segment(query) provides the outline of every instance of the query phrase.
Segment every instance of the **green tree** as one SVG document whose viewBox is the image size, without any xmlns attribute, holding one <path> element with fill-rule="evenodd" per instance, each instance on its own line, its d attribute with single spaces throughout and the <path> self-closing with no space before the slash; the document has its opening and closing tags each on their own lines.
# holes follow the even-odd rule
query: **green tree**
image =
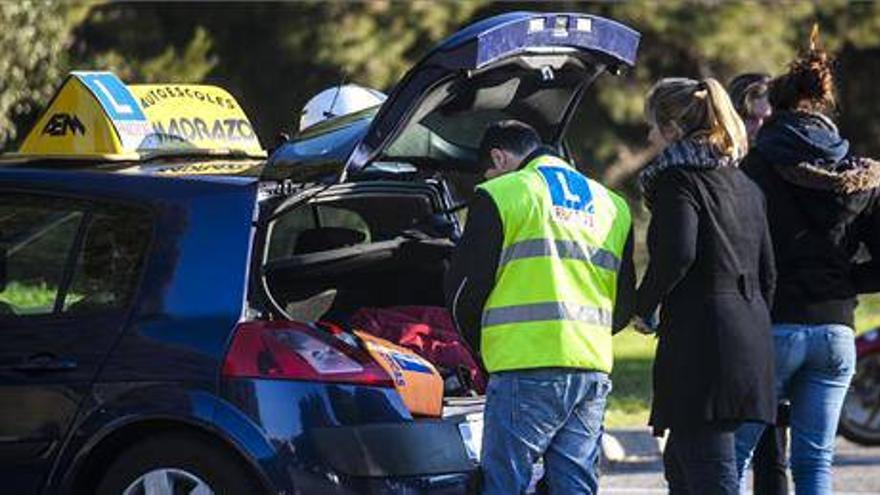
<svg viewBox="0 0 880 495">
<path fill-rule="evenodd" d="M 70 70 L 111 70 L 128 82 L 201 82 L 217 64 L 217 58 L 212 53 L 212 41 L 207 29 L 191 24 L 186 31 L 177 31 L 177 24 L 168 29 L 157 15 L 132 15 L 143 13 L 111 5 L 101 5 L 96 2 L 87 3 L 38 0 L 23 0 L 17 3 L 0 3 L 0 22 L 6 29 L 0 30 L 0 71 L 5 75 L 0 81 L 0 144 L 4 150 L 13 148 L 36 119 Z"/>
<path fill-rule="evenodd" d="M 403 2 L 379 1 L 354 4 L 347 2 L 331 2 L 321 5 L 319 17 L 332 20 L 332 25 L 316 31 L 318 49 L 316 55 L 316 62 L 338 67 L 355 80 L 367 85 L 384 89 L 393 85 L 429 48 L 467 23 L 482 2 L 433 2 L 425 1 Z"/>
<path fill-rule="evenodd" d="M 86 55 L 81 64 L 88 67 L 95 67 L 112 71 L 123 80 L 137 83 L 176 82 L 202 82 L 217 64 L 218 60 L 212 53 L 212 40 L 206 29 L 200 26 L 195 28 L 192 39 L 181 50 L 174 46 L 167 46 L 157 55 L 142 59 L 129 56 L 123 51 L 114 50 Z"/>
<path fill-rule="evenodd" d="M 6 148 L 21 132 L 33 118 L 35 114 L 51 96 L 64 73 L 68 61 L 67 53 L 72 41 L 72 29 L 81 22 L 89 10 L 88 6 L 40 0 L 20 0 L 16 2 L 0 2 L 0 74 L 4 74 L 0 80 L 0 149 Z"/>
</svg>

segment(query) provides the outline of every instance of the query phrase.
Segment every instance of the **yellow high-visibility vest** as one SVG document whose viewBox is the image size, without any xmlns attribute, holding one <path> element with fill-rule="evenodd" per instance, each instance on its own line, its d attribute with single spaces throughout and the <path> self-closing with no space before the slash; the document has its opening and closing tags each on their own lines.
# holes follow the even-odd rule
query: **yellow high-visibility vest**
<svg viewBox="0 0 880 495">
<path fill-rule="evenodd" d="M 479 187 L 491 196 L 499 212 L 503 224 L 504 240 L 494 287 L 487 300 L 482 317 L 481 346 L 484 361 L 489 372 L 550 367 L 575 368 L 611 372 L 613 362 L 612 345 L 612 316 L 617 290 L 617 281 L 622 255 L 631 226 L 631 215 L 625 200 L 596 182 L 585 177 L 563 160 L 550 155 L 541 155 L 521 169 L 486 182 Z"/>
</svg>

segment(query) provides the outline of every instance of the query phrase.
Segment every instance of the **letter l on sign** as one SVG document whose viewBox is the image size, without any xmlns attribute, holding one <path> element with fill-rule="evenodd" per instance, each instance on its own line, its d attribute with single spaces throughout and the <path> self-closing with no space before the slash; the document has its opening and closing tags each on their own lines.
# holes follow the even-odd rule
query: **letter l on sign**
<svg viewBox="0 0 880 495">
<path fill-rule="evenodd" d="M 568 201 L 576 204 L 581 202 L 581 197 L 570 190 L 566 177 L 562 172 L 556 171 L 555 173 L 559 181 L 566 201 Z"/>
<path fill-rule="evenodd" d="M 118 102 L 111 93 L 106 87 L 100 79 L 94 79 L 93 81 L 95 85 L 104 95 L 111 104 L 116 112 L 122 114 L 132 114 L 133 111 L 130 105 Z"/>
</svg>

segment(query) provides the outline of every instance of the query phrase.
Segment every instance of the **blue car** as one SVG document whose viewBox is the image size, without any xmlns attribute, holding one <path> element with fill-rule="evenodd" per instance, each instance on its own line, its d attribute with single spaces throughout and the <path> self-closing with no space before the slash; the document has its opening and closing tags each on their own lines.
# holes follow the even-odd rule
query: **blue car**
<svg viewBox="0 0 880 495">
<path fill-rule="evenodd" d="M 329 332 L 318 320 L 340 320 L 358 308 L 408 305 L 443 306 L 442 277 L 461 226 L 456 210 L 479 169 L 476 148 L 484 127 L 498 119 L 517 118 L 533 124 L 548 144 L 562 150 L 562 136 L 584 91 L 599 74 L 633 64 L 639 35 L 614 21 L 582 14 L 511 13 L 486 19 L 460 31 L 436 47 L 402 79 L 382 106 L 321 123 L 279 147 L 266 159 L 171 154 L 130 161 L 26 160 L 0 167 L 0 475 L 3 494 L 206 495 L 211 494 L 463 494 L 477 491 L 480 399 L 448 398 L 443 418 L 418 418 L 409 413 L 388 375 L 348 332 Z"/>
</svg>

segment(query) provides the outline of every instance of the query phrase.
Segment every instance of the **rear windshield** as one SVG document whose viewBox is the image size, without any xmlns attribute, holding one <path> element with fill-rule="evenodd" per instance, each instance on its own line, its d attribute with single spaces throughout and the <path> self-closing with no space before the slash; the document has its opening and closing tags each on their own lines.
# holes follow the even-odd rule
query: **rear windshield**
<svg viewBox="0 0 880 495">
<path fill-rule="evenodd" d="M 525 61 L 514 62 L 469 79 L 456 78 L 440 85 L 429 93 L 410 122 L 385 152 L 385 158 L 426 162 L 442 167 L 444 162 L 460 162 L 476 164 L 478 147 L 485 128 L 493 122 L 508 119 L 522 120 L 534 126 L 545 142 L 550 143 L 560 137 L 567 115 L 581 88 L 589 84 L 598 72 L 598 68 L 563 58 L 534 56 Z"/>
</svg>

